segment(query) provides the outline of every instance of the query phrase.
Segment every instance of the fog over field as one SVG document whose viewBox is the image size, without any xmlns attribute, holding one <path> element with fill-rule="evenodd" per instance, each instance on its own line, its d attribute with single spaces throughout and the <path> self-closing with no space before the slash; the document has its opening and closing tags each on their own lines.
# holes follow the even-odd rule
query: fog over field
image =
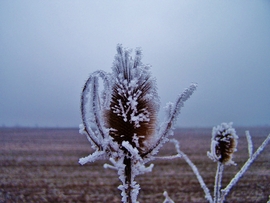
<svg viewBox="0 0 270 203">
<path fill-rule="evenodd" d="M 233 121 L 235 126 L 262 126 L 270 124 L 270 78 L 270 2 L 265 0 L 259 1 L 184 1 L 174 0 L 164 1 L 158 0 L 136 1 L 45 1 L 28 0 L 24 1 L 0 1 L 0 126 L 76 127 L 81 123 L 80 112 L 80 95 L 83 85 L 90 73 L 99 69 L 110 72 L 116 51 L 116 46 L 119 42 L 124 47 L 132 48 L 141 47 L 143 54 L 143 63 L 152 65 L 151 71 L 157 81 L 158 91 L 161 101 L 161 120 L 163 108 L 168 101 L 172 101 L 192 82 L 198 83 L 198 89 L 186 103 L 180 115 L 177 125 L 182 127 L 187 126 L 214 126 L 220 123 Z"/>
</svg>

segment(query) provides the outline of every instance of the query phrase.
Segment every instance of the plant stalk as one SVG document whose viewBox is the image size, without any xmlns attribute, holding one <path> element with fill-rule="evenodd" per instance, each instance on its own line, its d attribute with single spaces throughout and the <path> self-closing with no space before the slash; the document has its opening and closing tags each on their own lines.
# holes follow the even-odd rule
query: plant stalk
<svg viewBox="0 0 270 203">
<path fill-rule="evenodd" d="M 220 162 L 218 160 L 216 175 L 215 180 L 214 195 L 214 203 L 220 203 L 220 198 L 221 188 L 222 172 L 223 174 L 224 165 Z"/>
<path fill-rule="evenodd" d="M 125 202 L 129 203 L 133 203 L 132 198 L 132 194 L 131 196 L 133 188 L 132 187 L 132 162 L 131 158 L 130 158 L 126 156 L 125 157 L 123 162 L 125 166 L 125 182 L 127 186 L 125 189 L 127 197 L 127 201 Z"/>
</svg>

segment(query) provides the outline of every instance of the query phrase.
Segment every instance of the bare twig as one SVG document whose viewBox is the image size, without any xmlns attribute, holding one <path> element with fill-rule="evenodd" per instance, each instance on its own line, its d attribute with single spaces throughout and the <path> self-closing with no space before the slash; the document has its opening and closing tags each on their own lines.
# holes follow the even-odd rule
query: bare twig
<svg viewBox="0 0 270 203">
<path fill-rule="evenodd" d="M 156 142 L 146 153 L 142 154 L 142 158 L 146 156 L 155 150 L 162 146 L 163 142 L 167 140 L 166 139 L 172 128 L 182 107 L 184 106 L 184 102 L 189 99 L 189 97 L 193 94 L 197 87 L 197 84 L 193 83 L 177 98 L 177 99 L 175 104 L 170 113 L 169 118 L 166 122 L 161 124 L 161 127 L 159 132 L 159 138 Z"/>
<path fill-rule="evenodd" d="M 246 136 L 248 145 L 248 149 L 249 157 L 251 157 L 253 153 L 253 145 L 251 136 L 249 132 L 250 131 L 246 131 Z"/>
<path fill-rule="evenodd" d="M 222 177 L 224 166 L 224 164 L 220 162 L 217 162 L 217 168 L 215 180 L 214 195 L 214 203 L 216 203 L 220 202 L 220 193 L 221 185 Z"/>
<path fill-rule="evenodd" d="M 197 178 L 205 194 L 205 198 L 210 202 L 208 203 L 213 203 L 213 200 L 209 190 L 204 181 L 197 168 L 185 153 L 180 150 L 179 143 L 176 139 L 171 139 L 170 141 L 174 143 L 176 149 L 181 158 L 182 158 L 186 161 L 193 171 Z"/>
</svg>

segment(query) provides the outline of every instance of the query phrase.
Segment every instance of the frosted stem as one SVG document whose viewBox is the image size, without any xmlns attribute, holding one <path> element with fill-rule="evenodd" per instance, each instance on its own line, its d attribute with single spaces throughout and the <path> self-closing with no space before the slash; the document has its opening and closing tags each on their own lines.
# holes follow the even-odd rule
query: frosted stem
<svg viewBox="0 0 270 203">
<path fill-rule="evenodd" d="M 132 194 L 132 185 L 131 187 L 132 181 L 132 176 L 131 178 L 132 172 L 132 166 L 131 159 L 126 157 L 124 158 L 125 172 L 125 178 L 127 179 L 125 179 L 127 187 L 125 188 L 127 197 L 127 203 L 132 203 L 132 197 L 131 192 Z"/>
<path fill-rule="evenodd" d="M 99 142 L 96 137 L 94 133 L 90 127 L 88 130 L 88 127 L 87 129 L 83 123 L 84 126 L 82 131 L 80 131 L 80 133 L 86 135 L 86 136 L 88 140 L 89 141 L 94 144 L 94 145 L 100 149 L 101 149 Z"/>
<path fill-rule="evenodd" d="M 183 159 L 184 157 L 184 159 L 188 164 L 191 168 L 196 176 L 205 194 L 205 198 L 211 203 L 213 202 L 213 200 L 210 193 L 208 188 L 204 182 L 202 177 L 199 172 L 197 168 L 193 163 L 188 157 L 187 155 L 182 152 L 180 153 L 182 154 L 180 154 Z"/>
<path fill-rule="evenodd" d="M 249 157 L 251 157 L 253 153 L 253 145 L 250 133 L 248 132 L 250 131 L 246 131 L 246 136 L 248 145 L 248 149 Z"/>
<path fill-rule="evenodd" d="M 106 169 L 108 168 L 109 169 L 117 170 L 117 168 L 116 167 L 106 163 L 102 166 Z"/>
<path fill-rule="evenodd" d="M 179 143 L 176 139 L 171 139 L 170 141 L 174 143 L 176 150 L 179 155 L 179 157 L 183 158 L 188 164 L 191 168 L 196 176 L 205 194 L 205 198 L 211 203 L 213 203 L 213 200 L 209 190 L 204 181 L 197 168 L 185 153 L 180 150 Z"/>
<path fill-rule="evenodd" d="M 104 108 L 108 106 L 109 97 L 110 93 L 110 88 L 109 75 L 102 71 L 97 71 L 93 73 L 92 73 L 86 82 L 83 88 L 81 96 L 81 107 L 80 105 L 81 110 L 82 120 L 84 128 L 82 132 L 86 135 L 88 139 L 100 149 L 98 150 L 102 150 L 102 144 L 95 133 L 93 132 L 91 128 L 90 123 L 87 117 L 87 113 L 92 112 L 93 112 L 94 116 L 94 120 L 96 122 L 92 124 L 96 125 L 94 127 L 98 129 L 100 134 L 104 139 L 104 134 L 101 123 L 99 114 L 100 112 L 100 100 L 98 92 L 98 77 L 99 77 L 103 80 L 104 86 L 106 90 L 103 97 L 103 105 L 102 107 Z M 88 106 L 90 106 L 90 109 L 87 109 Z M 92 115 L 89 117 L 93 117 Z"/>
<path fill-rule="evenodd" d="M 225 196 L 229 193 L 230 189 L 234 186 L 247 170 L 248 168 L 258 156 L 264 149 L 266 145 L 267 145 L 270 140 L 270 133 L 261 145 L 256 151 L 246 162 L 240 170 L 230 182 L 225 189 L 221 190 L 221 200 L 223 201 L 225 200 Z"/>
<path fill-rule="evenodd" d="M 100 104 L 98 92 L 98 78 L 95 76 L 93 79 L 93 101 L 92 106 L 93 104 L 93 110 L 95 123 L 97 126 L 97 128 L 99 132 L 103 139 L 105 136 L 103 131 L 103 127 L 100 120 L 101 116 L 100 118 Z"/>
<path fill-rule="evenodd" d="M 197 85 L 196 84 L 192 84 L 177 98 L 176 103 L 173 109 L 170 117 L 168 123 L 167 121 L 167 125 L 165 129 L 162 133 L 163 137 L 164 135 L 165 137 L 171 128 L 173 124 L 177 118 L 177 117 L 180 112 L 181 107 L 185 106 L 184 105 L 184 102 L 191 96 L 196 89 Z"/>
<path fill-rule="evenodd" d="M 159 159 L 170 160 L 177 158 L 181 158 L 181 155 L 179 154 L 175 154 L 177 155 L 165 156 L 159 156 L 155 157 L 155 159 Z"/>
<path fill-rule="evenodd" d="M 143 157 L 150 153 L 161 144 L 162 144 L 162 141 L 164 141 L 173 126 L 174 122 L 176 121 L 177 117 L 180 112 L 181 107 L 185 106 L 184 105 L 184 102 L 189 99 L 189 98 L 193 93 L 196 90 L 197 84 L 191 84 L 177 99 L 175 104 L 168 120 L 165 124 L 165 128 L 162 128 L 160 133 L 159 131 L 159 138 L 156 143 L 150 150 L 143 154 L 142 153 L 142 157 Z"/>
<path fill-rule="evenodd" d="M 91 75 L 86 82 L 83 89 L 81 97 L 81 108 L 82 120 L 84 128 L 84 131 L 87 137 L 100 149 L 101 149 L 101 145 L 98 140 L 91 128 L 88 121 L 87 122 L 86 113 L 86 106 L 87 98 L 86 100 L 87 94 L 88 92 L 89 94 L 89 85 L 93 82 L 92 79 L 92 75 Z"/>
<path fill-rule="evenodd" d="M 216 175 L 215 179 L 214 194 L 214 203 L 219 203 L 220 201 L 220 192 L 221 188 L 222 174 L 223 173 L 224 165 L 222 163 L 218 161 Z"/>
<path fill-rule="evenodd" d="M 113 161 L 113 164 L 117 167 L 118 171 L 119 178 L 123 184 L 118 187 L 122 192 L 121 191 L 122 201 L 124 203 L 137 203 L 137 197 L 139 192 L 140 186 L 134 181 L 135 175 L 136 177 L 135 170 L 136 170 L 133 162 L 134 160 L 126 155 L 123 156 L 120 161 L 119 159 L 117 162 Z"/>
</svg>

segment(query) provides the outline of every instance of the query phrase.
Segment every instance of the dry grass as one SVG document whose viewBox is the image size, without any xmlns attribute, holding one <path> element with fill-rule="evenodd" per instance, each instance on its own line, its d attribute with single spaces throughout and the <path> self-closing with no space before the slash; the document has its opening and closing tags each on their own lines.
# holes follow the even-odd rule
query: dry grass
<svg viewBox="0 0 270 203">
<path fill-rule="evenodd" d="M 0 132 L 0 203 L 5 202 L 86 202 L 120 202 L 120 192 L 117 188 L 120 182 L 115 171 L 104 169 L 101 161 L 81 167 L 78 163 L 78 159 L 89 154 L 91 150 L 90 146 L 85 137 L 79 134 L 77 129 L 16 129 L 2 128 Z M 175 202 L 206 202 L 203 191 L 188 165 L 181 159 L 171 161 L 161 160 L 153 162 L 155 166 L 152 173 L 138 176 L 136 180 L 141 186 L 139 201 L 143 203 L 163 202 L 164 198 L 162 194 L 165 189 Z M 232 190 L 227 197 L 227 202 L 267 202 L 268 195 L 270 195 L 270 146 L 268 145 L 244 176 Z M 182 151 L 186 153 L 198 168 L 208 187 L 212 192 L 216 166 L 205 154 L 210 150 L 211 128 L 203 129 L 183 129 L 175 131 L 175 138 L 179 140 Z M 240 168 L 248 157 L 247 144 L 244 134 L 244 129 L 236 128 L 239 138 L 238 150 L 234 158 L 238 165 L 225 167 L 225 172 L 223 180 L 224 187 Z M 249 128 L 256 149 L 270 132 L 270 127 L 266 128 Z M 174 147 L 168 143 L 159 154 L 174 154 Z"/>
</svg>

